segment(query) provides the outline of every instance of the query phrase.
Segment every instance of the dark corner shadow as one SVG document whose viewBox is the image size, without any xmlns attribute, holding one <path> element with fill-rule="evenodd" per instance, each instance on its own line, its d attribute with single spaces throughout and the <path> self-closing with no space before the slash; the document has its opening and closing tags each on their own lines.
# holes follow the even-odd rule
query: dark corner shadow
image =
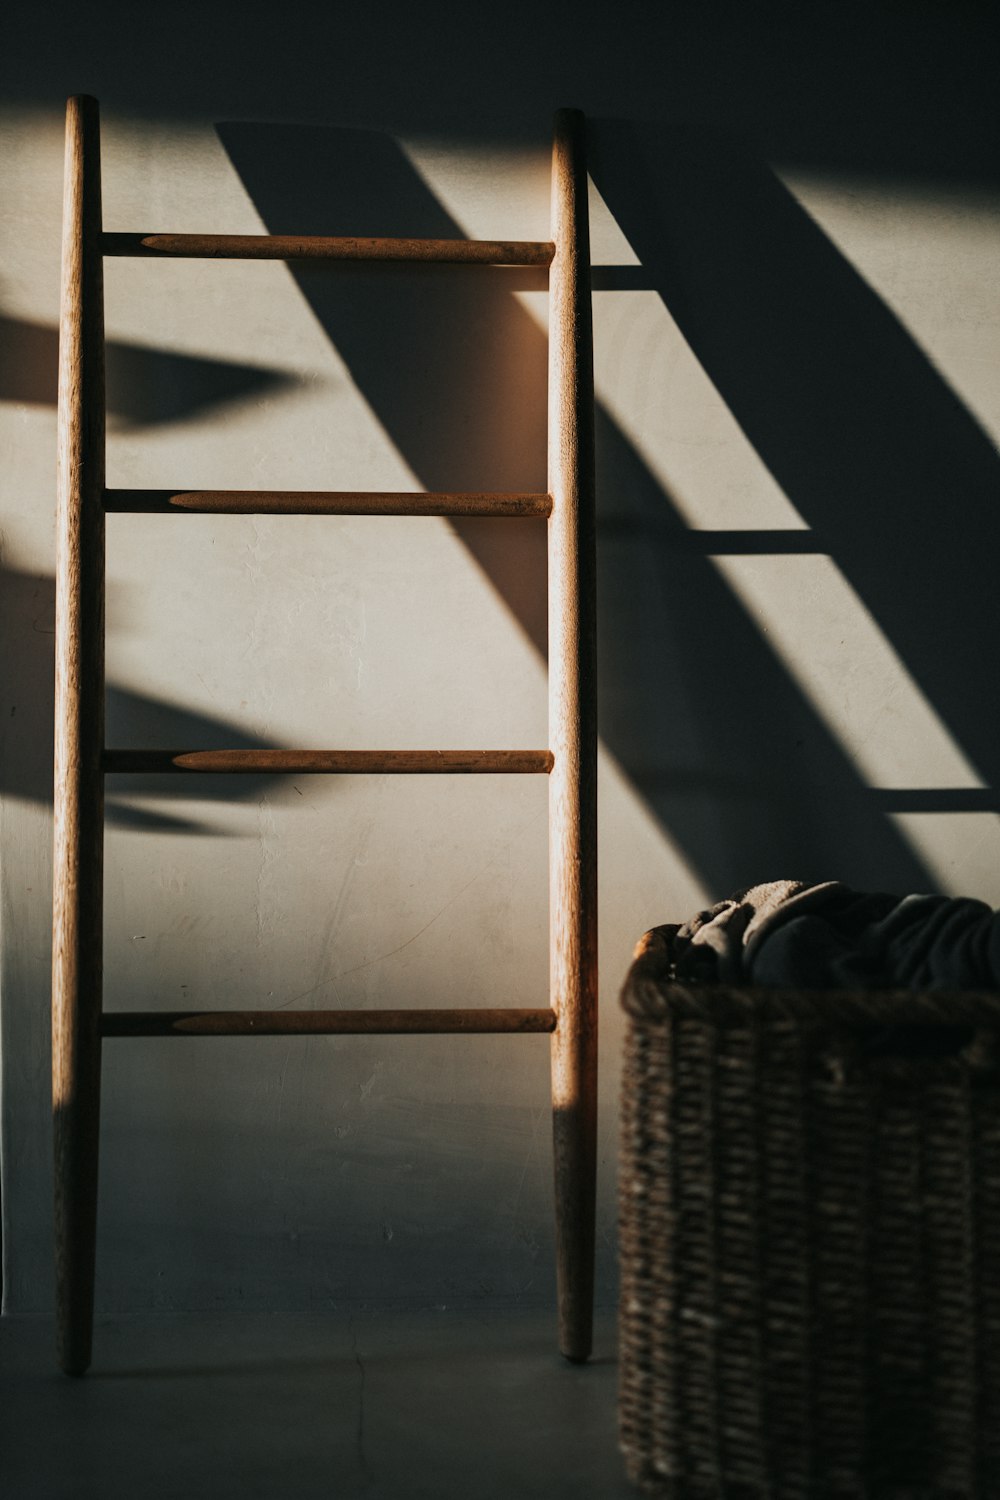
<svg viewBox="0 0 1000 1500">
<path fill-rule="evenodd" d="M 184 355 L 111 339 L 106 345 L 108 413 L 122 427 L 157 425 L 186 420 L 229 403 L 276 393 L 297 384 L 295 376 L 275 369 L 259 368 L 190 355 Z M 53 326 L 0 315 L 0 400 L 36 405 L 56 405 L 58 366 L 58 330 Z"/>
<path fill-rule="evenodd" d="M 601 733 L 606 744 L 709 888 L 720 893 L 773 875 L 854 880 L 858 884 L 927 888 L 933 880 L 871 796 L 842 750 L 791 680 L 709 561 L 672 544 L 685 530 L 670 498 L 609 414 L 598 409 L 599 525 L 652 520 L 664 545 L 640 536 L 601 537 L 600 562 Z M 427 489 L 539 489 L 545 486 L 546 338 L 512 292 L 524 284 L 517 273 L 429 268 L 337 267 L 295 269 L 302 292 L 399 452 Z M 377 133 L 321 127 L 243 123 L 219 125 L 219 137 L 270 232 L 458 236 L 464 232 L 433 195 L 394 140 Z M 454 527 L 539 650 L 545 643 L 545 537 L 537 522 L 483 521 Z"/>
<path fill-rule="evenodd" d="M 0 566 L 0 652 L 5 665 L 0 711 L 0 794 L 23 800 L 50 804 L 53 790 L 54 582 L 50 576 L 23 572 Z M 107 825 L 147 832 L 220 833 L 216 828 L 170 811 L 170 799 L 212 803 L 254 801 L 284 776 L 157 775 L 111 775 L 107 782 Z M 111 684 L 107 693 L 107 743 L 121 748 L 279 748 L 274 742 L 246 735 L 235 726 Z M 141 797 L 146 805 L 136 806 L 132 798 Z"/>
<path fill-rule="evenodd" d="M 810 528 L 819 550 L 830 554 L 988 788 L 997 787 L 1000 768 L 1000 702 L 992 676 L 1000 650 L 1000 614 L 993 603 L 1000 548 L 1000 462 L 995 447 L 891 311 L 765 165 L 747 158 L 731 140 L 610 120 L 592 122 L 592 171 L 595 182 L 643 264 L 643 269 L 749 439 Z"/>
</svg>

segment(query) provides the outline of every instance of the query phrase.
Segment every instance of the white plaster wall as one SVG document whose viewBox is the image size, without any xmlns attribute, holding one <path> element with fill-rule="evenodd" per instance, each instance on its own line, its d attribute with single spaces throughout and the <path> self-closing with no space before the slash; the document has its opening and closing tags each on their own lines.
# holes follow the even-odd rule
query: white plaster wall
<svg viewBox="0 0 1000 1500">
<path fill-rule="evenodd" d="M 0 915 L 5 1305 L 13 1313 L 48 1306 L 51 1280 L 48 1024 L 55 329 L 64 95 L 90 89 L 104 104 L 105 226 L 110 229 L 366 231 L 341 217 L 345 200 L 389 231 L 542 238 L 548 234 L 547 120 L 557 104 L 582 104 L 594 121 L 593 251 L 595 320 L 600 415 L 602 1068 L 599 1295 L 612 1297 L 619 985 L 637 935 L 751 881 L 785 874 L 1000 897 L 989 675 L 998 622 L 985 590 L 998 521 L 987 500 L 1000 424 L 1000 286 L 995 272 L 1000 198 L 988 187 L 863 171 L 796 145 L 795 114 L 754 142 L 750 95 L 731 98 L 713 163 L 746 158 L 759 200 L 719 179 L 701 201 L 677 164 L 686 138 L 664 114 L 647 25 L 627 6 L 613 40 L 578 24 L 560 52 L 557 8 L 532 11 L 539 44 L 528 49 L 519 10 L 484 36 L 449 12 L 447 46 L 407 61 L 406 40 L 430 35 L 400 8 L 351 26 L 352 64 L 339 60 L 332 95 L 318 53 L 335 36 L 334 9 L 276 33 L 252 11 L 244 32 L 223 24 L 226 5 L 191 13 L 181 34 L 139 34 L 109 5 L 88 33 L 69 26 L 46 60 L 26 18 L 3 112 L 2 382 Z M 552 1286 L 546 1041 L 539 1039 L 302 1039 L 109 1042 L 106 1057 L 97 1303 L 108 1310 L 550 1296 Z M 128 1007 L 545 1004 L 546 973 L 545 784 L 539 778 L 371 778 L 185 783 L 179 792 L 112 782 L 107 850 L 106 1005 Z M 108 519 L 110 739 L 119 744 L 527 747 L 546 743 L 539 529 L 532 523 L 191 517 Z M 544 290 L 518 273 L 392 272 L 382 287 L 365 271 L 298 279 L 281 265 L 107 262 L 107 333 L 112 345 L 110 485 L 323 488 L 544 487 Z M 732 239 L 706 264 L 696 230 L 731 214 Z M 760 384 L 727 359 L 757 335 L 760 315 Z M 807 268 L 787 307 L 768 258 Z M 890 545 L 909 489 L 913 504 L 905 546 Z M 686 532 L 759 533 L 712 548 Z M 707 67 L 689 30 L 683 45 L 699 79 Z M 276 222 L 299 202 L 311 222 Z M 623 151 L 622 117 L 640 145 Z"/>
</svg>

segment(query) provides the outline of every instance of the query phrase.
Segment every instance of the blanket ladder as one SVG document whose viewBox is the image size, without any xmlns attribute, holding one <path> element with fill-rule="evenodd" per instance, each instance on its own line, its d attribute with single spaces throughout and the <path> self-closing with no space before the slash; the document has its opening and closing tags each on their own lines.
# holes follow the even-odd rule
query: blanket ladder
<svg viewBox="0 0 1000 1500">
<path fill-rule="evenodd" d="M 214 1035 L 486 1033 L 551 1034 L 559 1347 L 570 1360 L 586 1360 L 591 1348 L 596 1152 L 597 984 L 596 945 L 596 695 L 593 392 L 588 219 L 583 116 L 560 110 L 554 124 L 551 242 L 338 238 L 307 236 L 103 233 L 98 101 L 82 95 L 69 100 L 67 114 L 59 365 L 53 978 L 52 1001 L 57 1329 L 60 1366 L 69 1374 L 84 1374 L 91 1359 L 102 1039 L 127 1036 Z M 171 773 L 539 773 L 549 777 L 550 1004 L 547 1008 L 357 1011 L 102 1012 L 104 776 L 108 773 L 152 771 Z M 548 517 L 549 604 L 549 746 L 528 751 L 339 750 L 135 751 L 104 746 L 104 600 L 106 512 L 544 516 Z M 107 490 L 105 481 L 103 257 L 108 255 L 434 262 L 548 267 L 550 293 L 548 494 L 388 493 Z"/>
</svg>

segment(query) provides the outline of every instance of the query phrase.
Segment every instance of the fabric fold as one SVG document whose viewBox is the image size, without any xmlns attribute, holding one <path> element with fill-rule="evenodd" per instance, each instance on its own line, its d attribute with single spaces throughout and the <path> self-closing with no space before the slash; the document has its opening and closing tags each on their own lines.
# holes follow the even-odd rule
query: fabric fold
<svg viewBox="0 0 1000 1500">
<path fill-rule="evenodd" d="M 702 911 L 683 924 L 653 929 L 640 946 L 667 945 L 675 976 L 679 981 L 813 989 L 900 988 L 922 991 L 1000 989 L 1000 914 L 978 899 L 916 894 L 863 893 L 834 880 L 811 884 L 780 879 L 750 887 Z"/>
</svg>

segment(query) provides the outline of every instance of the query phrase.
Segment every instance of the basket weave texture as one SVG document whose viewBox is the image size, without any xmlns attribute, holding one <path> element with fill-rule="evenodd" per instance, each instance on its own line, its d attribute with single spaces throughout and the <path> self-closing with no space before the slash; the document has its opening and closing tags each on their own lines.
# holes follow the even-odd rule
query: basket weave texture
<svg viewBox="0 0 1000 1500">
<path fill-rule="evenodd" d="M 723 989 L 673 984 L 664 954 L 649 951 L 633 964 L 622 995 L 627 1017 L 620 1174 L 621 1262 L 620 1438 L 629 1476 L 652 1494 L 694 1500 L 1000 1500 L 1000 997 L 985 995 L 856 994 Z"/>
</svg>

